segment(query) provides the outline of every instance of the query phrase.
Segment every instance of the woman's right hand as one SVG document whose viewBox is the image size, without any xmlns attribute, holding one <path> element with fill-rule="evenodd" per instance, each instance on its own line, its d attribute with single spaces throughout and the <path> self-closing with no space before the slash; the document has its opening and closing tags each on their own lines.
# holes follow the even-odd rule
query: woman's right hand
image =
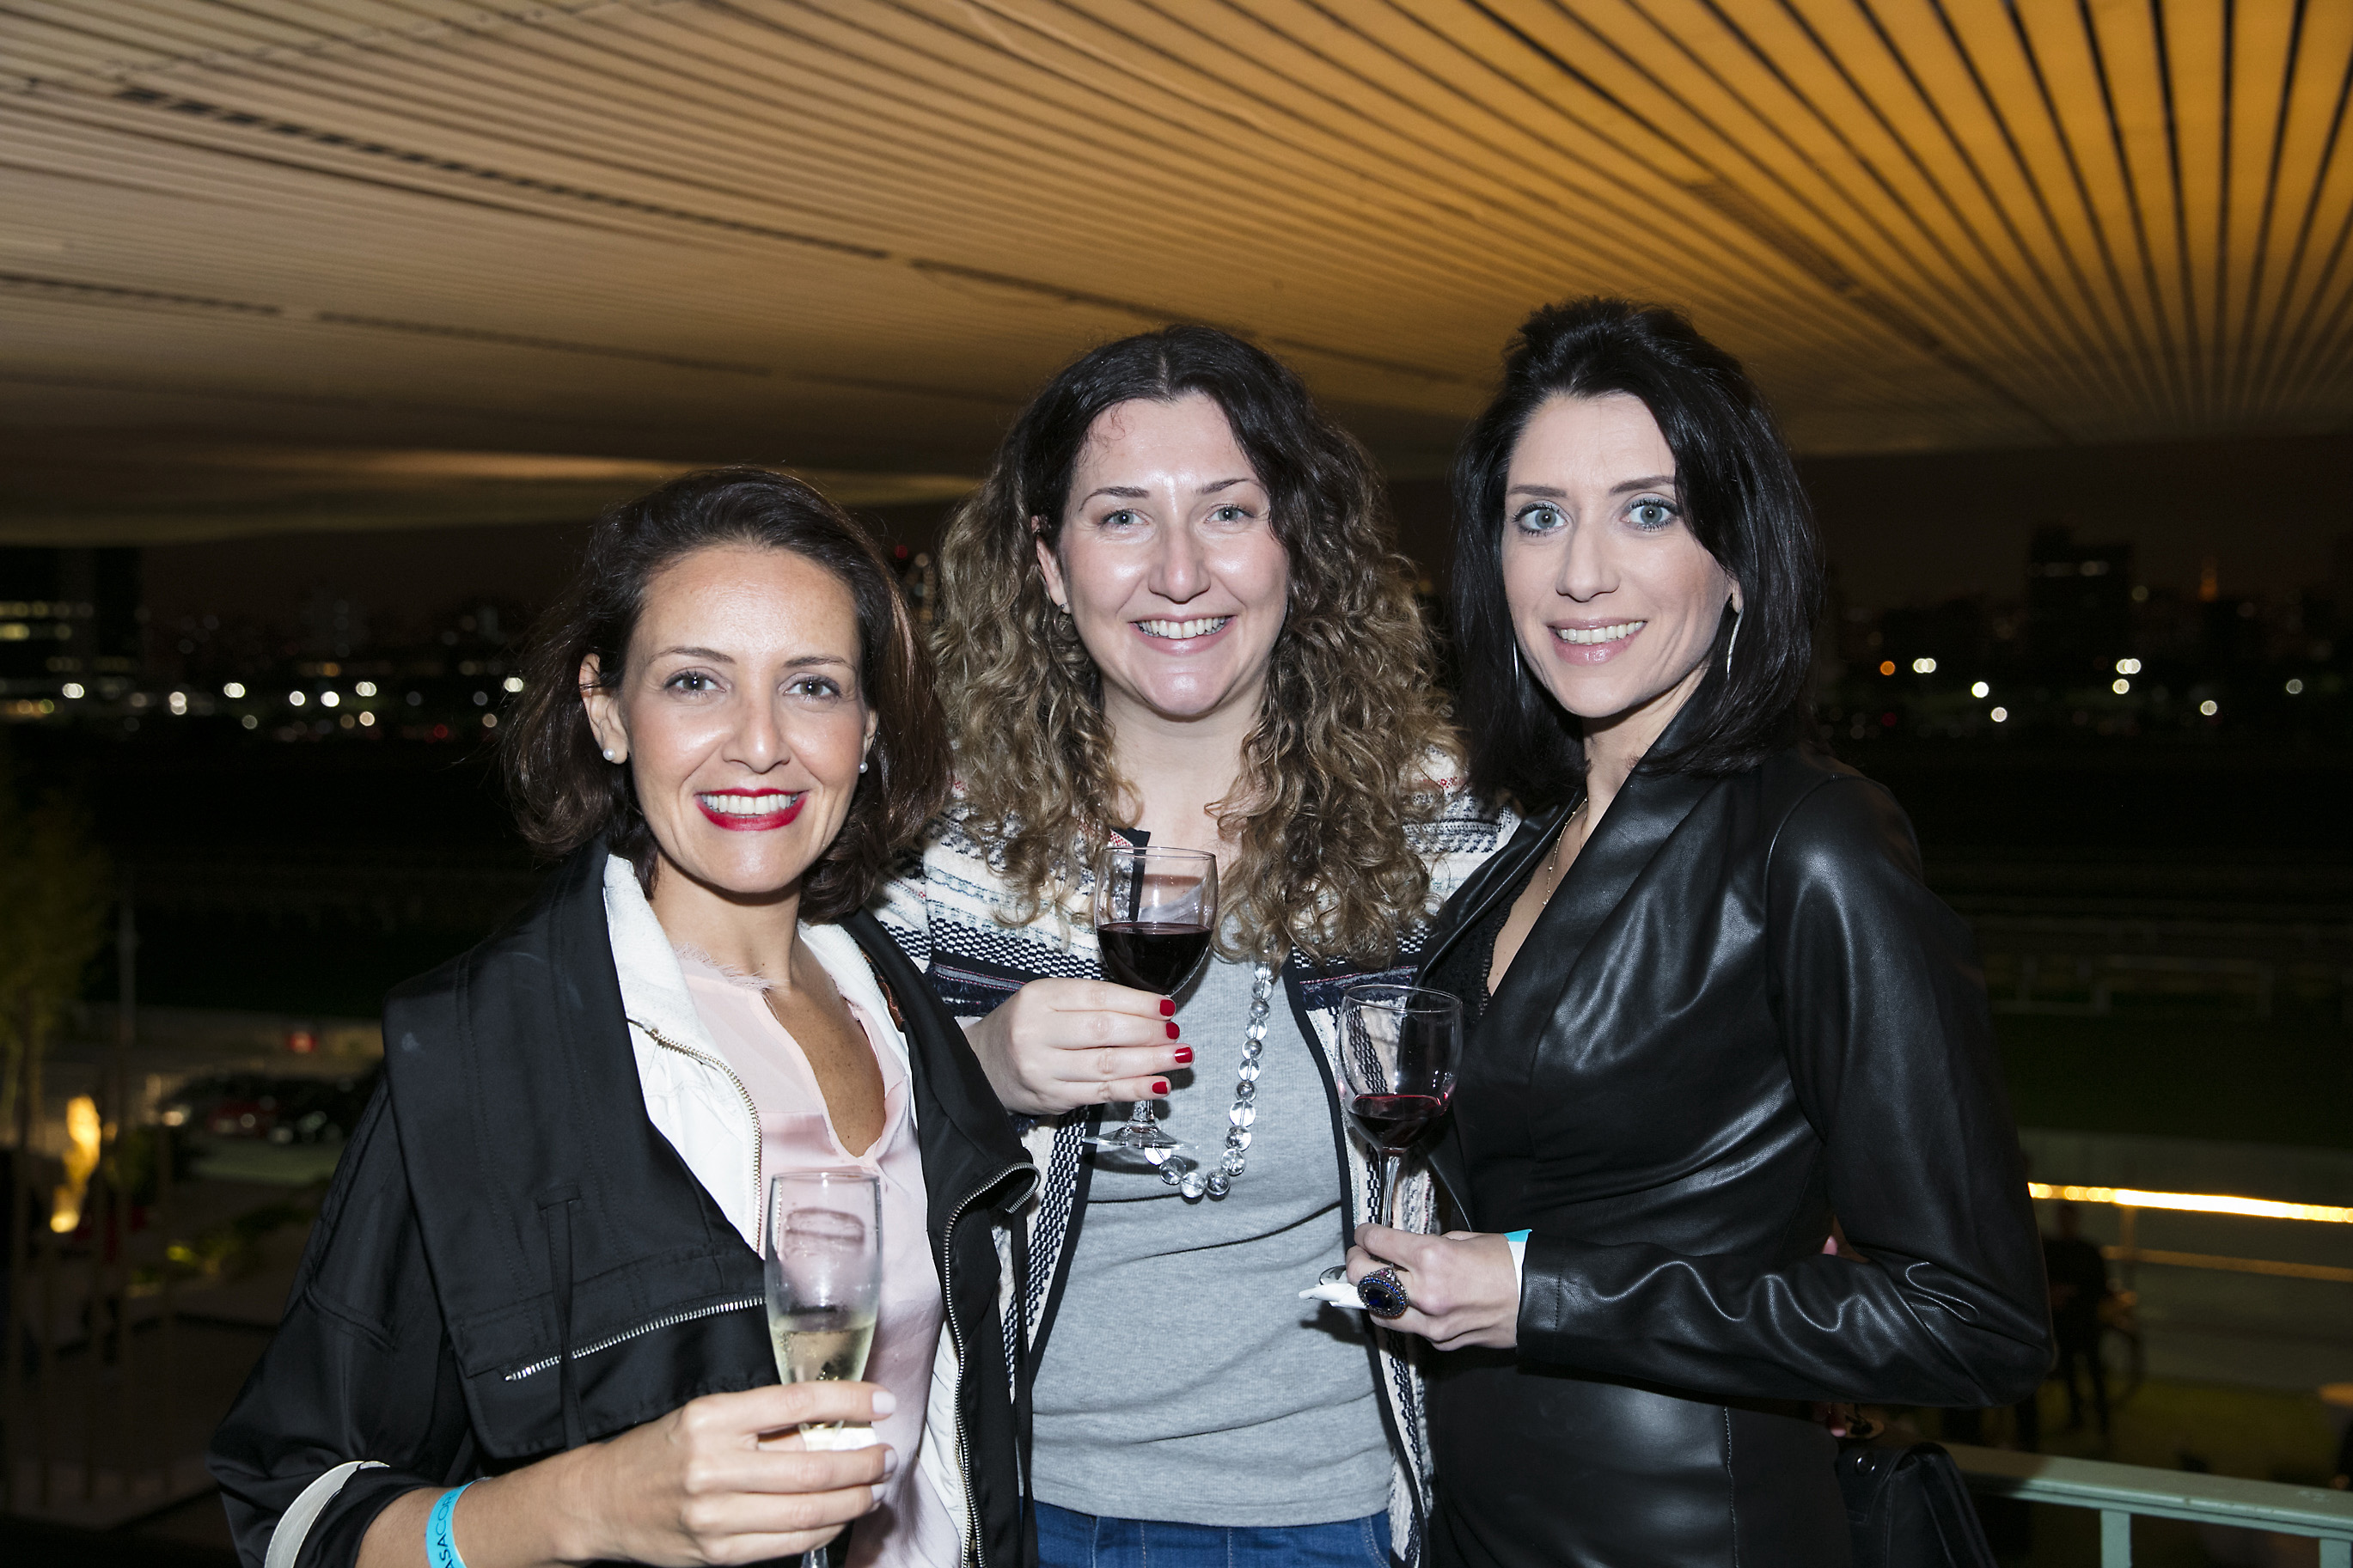
<svg viewBox="0 0 2353 1568">
<path fill-rule="evenodd" d="M 899 1457 L 884 1444 L 839 1452 L 806 1449 L 797 1428 L 803 1423 L 876 1421 L 896 1407 L 892 1394 L 871 1384 L 831 1382 L 768 1386 L 702 1397 L 626 1433 L 474 1484 L 458 1502 L 450 1522 L 453 1540 L 470 1568 L 519 1568 L 616 1560 L 681 1568 L 792 1557 L 823 1545 L 880 1501 L 879 1483 L 895 1470 Z M 364 1541 L 359 1568 L 392 1568 L 426 1562 L 424 1526 L 438 1488 L 407 1493 L 380 1514 Z"/>
<path fill-rule="evenodd" d="M 768 1386 L 697 1398 L 667 1415 L 582 1452 L 592 1456 L 575 1479 L 575 1506 L 597 1527 L 567 1558 L 663 1564 L 736 1563 L 794 1556 L 822 1545 L 879 1501 L 878 1484 L 895 1469 L 898 1457 L 885 1444 L 845 1451 L 807 1450 L 797 1428 L 802 1423 L 877 1420 L 895 1408 L 895 1398 L 876 1385 L 858 1383 L 814 1383 Z"/>
<path fill-rule="evenodd" d="M 1169 1092 L 1165 1074 L 1192 1061 L 1192 1048 L 1179 1044 L 1173 1001 L 1103 981 L 1046 979 L 1030 982 L 985 1017 L 965 1023 L 965 1033 L 997 1097 L 1008 1110 L 1025 1115 L 1053 1116 L 1096 1103 L 1157 1098 Z"/>
</svg>

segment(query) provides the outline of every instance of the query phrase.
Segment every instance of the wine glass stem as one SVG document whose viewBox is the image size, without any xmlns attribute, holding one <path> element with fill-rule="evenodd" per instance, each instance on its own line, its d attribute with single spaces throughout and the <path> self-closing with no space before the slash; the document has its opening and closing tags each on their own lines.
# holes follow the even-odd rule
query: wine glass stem
<svg viewBox="0 0 2353 1568">
<path fill-rule="evenodd" d="M 1387 1226 L 1391 1225 L 1390 1211 L 1398 1157 L 1383 1150 L 1377 1156 L 1377 1184 L 1372 1222 Z"/>
<path fill-rule="evenodd" d="M 1157 1123 L 1153 1101 L 1148 1099 L 1139 1099 L 1132 1103 L 1129 1125 L 1132 1130 L 1148 1130 Z"/>
</svg>

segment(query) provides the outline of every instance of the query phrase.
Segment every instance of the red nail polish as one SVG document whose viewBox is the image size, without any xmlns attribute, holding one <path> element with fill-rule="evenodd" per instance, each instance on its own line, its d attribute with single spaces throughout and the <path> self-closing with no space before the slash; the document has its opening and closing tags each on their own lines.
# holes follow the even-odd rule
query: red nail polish
<svg viewBox="0 0 2353 1568">
<path fill-rule="evenodd" d="M 1161 1015 L 1165 1017 L 1173 1017 L 1176 1011 L 1176 1005 L 1172 999 L 1163 997 L 1160 1002 L 1159 1006 Z"/>
<path fill-rule="evenodd" d="M 1180 1026 L 1173 1021 L 1166 1024 L 1165 1026 L 1167 1037 L 1173 1040 L 1180 1037 Z"/>
<path fill-rule="evenodd" d="M 1190 1047 L 1179 1047 L 1174 1054 L 1176 1062 L 1180 1066 L 1188 1064 L 1193 1060 L 1194 1053 Z"/>
<path fill-rule="evenodd" d="M 1169 1091 L 1169 1085 L 1166 1079 L 1155 1079 L 1152 1085 L 1152 1092 L 1155 1097 L 1166 1095 Z"/>
</svg>

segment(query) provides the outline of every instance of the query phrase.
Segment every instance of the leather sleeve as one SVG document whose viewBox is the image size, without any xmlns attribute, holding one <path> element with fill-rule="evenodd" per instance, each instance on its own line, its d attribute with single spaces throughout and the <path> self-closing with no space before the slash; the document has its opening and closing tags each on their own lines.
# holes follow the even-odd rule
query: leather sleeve
<svg viewBox="0 0 2353 1568">
<path fill-rule="evenodd" d="M 1835 777 L 1810 792 L 1784 823 L 1767 860 L 1766 931 L 1768 994 L 1800 1106 L 1820 1139 L 1829 1205 L 1861 1258 L 1825 1256 L 1799 1241 L 1788 1260 L 1682 1255 L 1650 1245 L 1599 1247 L 1536 1233 L 1526 1248 L 1519 1330 L 1520 1355 L 1732 1397 L 1845 1399 L 1968 1408 L 2012 1403 L 2031 1392 L 2051 1363 L 2041 1246 L 1993 1044 L 1989 1013 L 1967 926 L 1923 884 L 1908 821 L 1883 788 L 1855 777 Z"/>
<path fill-rule="evenodd" d="M 472 1449 L 455 1360 L 442 1328 L 408 1189 L 388 1092 L 380 1085 L 344 1152 L 308 1244 L 280 1327 L 213 1439 L 207 1463 L 222 1491 L 239 1556 L 248 1568 L 262 1568 L 281 1519 L 322 1476 L 353 1461 L 363 1461 L 311 1517 L 294 1562 L 301 1568 L 343 1568 L 356 1562 L 361 1539 L 382 1508 L 408 1489 L 449 1484 L 470 1473 Z"/>
</svg>

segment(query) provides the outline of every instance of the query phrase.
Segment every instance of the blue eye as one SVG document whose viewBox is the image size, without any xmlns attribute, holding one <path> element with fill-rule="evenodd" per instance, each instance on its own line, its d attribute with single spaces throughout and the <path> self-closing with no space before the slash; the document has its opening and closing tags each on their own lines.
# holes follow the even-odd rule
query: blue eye
<svg viewBox="0 0 2353 1568">
<path fill-rule="evenodd" d="M 1562 525 L 1565 521 L 1557 507 L 1546 502 L 1536 502 L 1526 506 L 1514 515 L 1514 523 L 1522 532 L 1535 533 L 1548 531 Z"/>
<path fill-rule="evenodd" d="M 1642 497 L 1631 504 L 1629 516 L 1638 528 L 1652 531 L 1662 529 L 1675 521 L 1680 513 L 1672 502 L 1654 497 Z"/>
<path fill-rule="evenodd" d="M 1103 527 L 1124 527 L 1133 525 L 1141 521 L 1137 514 L 1130 510 L 1121 510 L 1106 515 L 1103 520 Z"/>
<path fill-rule="evenodd" d="M 1245 509 L 1238 505 L 1229 504 L 1218 508 L 1212 514 L 1213 521 L 1248 521 L 1250 515 Z"/>
</svg>

